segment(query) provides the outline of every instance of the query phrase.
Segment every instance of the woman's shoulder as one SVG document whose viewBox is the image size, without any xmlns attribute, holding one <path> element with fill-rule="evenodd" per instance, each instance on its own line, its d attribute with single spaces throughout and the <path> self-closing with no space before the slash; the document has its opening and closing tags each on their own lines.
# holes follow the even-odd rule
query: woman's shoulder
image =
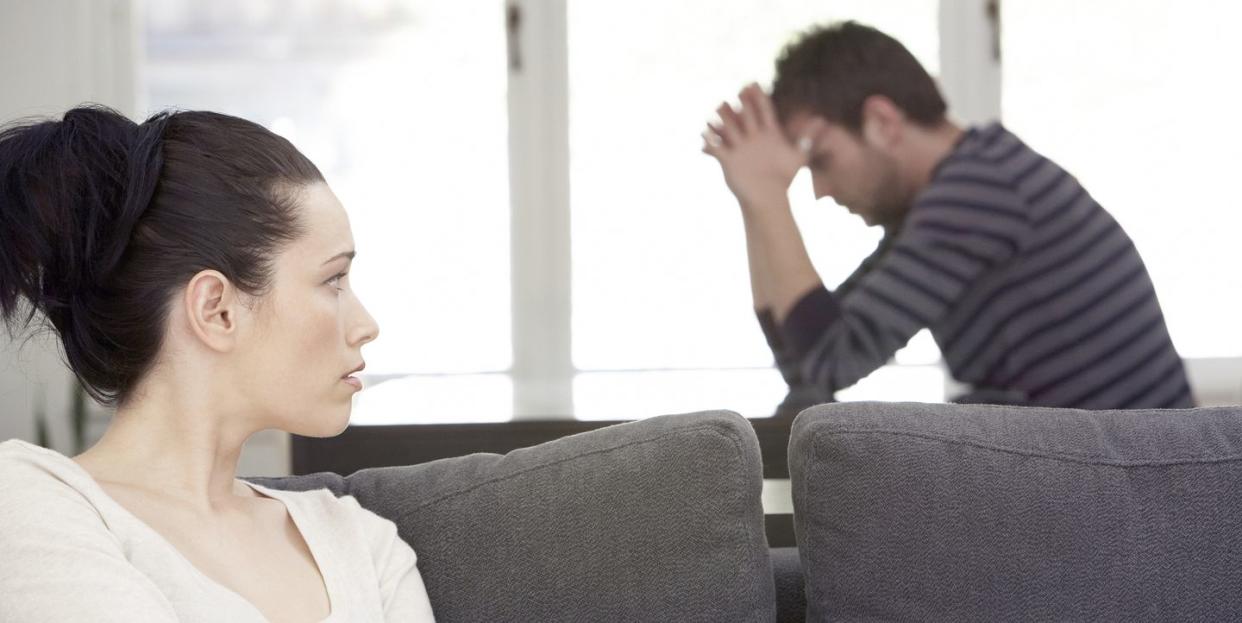
<svg viewBox="0 0 1242 623">
<path fill-rule="evenodd" d="M 0 443 L 0 459 L 8 459 L 21 457 L 42 456 L 55 456 L 64 458 L 64 455 L 47 448 L 44 448 L 20 439 L 10 439 Z"/>
<path fill-rule="evenodd" d="M 15 573 L 0 573 L 0 619 L 7 620 L 6 613 L 39 614 L 40 620 L 177 620 L 171 605 L 150 580 L 127 559 L 125 548 L 95 505 L 89 476 L 71 459 L 56 452 L 17 440 L 0 443 L 0 557 L 6 570 L 15 569 Z"/>
<path fill-rule="evenodd" d="M 0 498 L 5 498 L 19 491 L 51 489 L 75 489 L 78 484 L 76 464 L 69 458 L 55 451 L 19 440 L 14 439 L 0 442 Z"/>
<path fill-rule="evenodd" d="M 362 506 L 356 498 L 351 495 L 338 496 L 327 488 L 304 491 L 295 491 L 274 489 L 252 483 L 247 483 L 265 495 L 281 500 L 290 510 L 316 523 L 320 528 L 351 531 L 364 540 L 373 551 L 387 549 L 394 540 L 399 540 L 398 531 L 394 522 Z"/>
<path fill-rule="evenodd" d="M 343 512 L 342 505 L 335 494 L 329 489 L 325 488 L 302 490 L 283 489 L 259 484 L 245 479 L 239 480 L 260 495 L 281 501 L 288 507 L 295 507 L 306 512 L 325 513 L 336 513 Z"/>
<path fill-rule="evenodd" d="M 417 564 L 418 558 L 410 544 L 403 540 L 394 522 L 364 507 L 351 495 L 338 496 L 327 488 L 300 492 L 274 489 L 248 483 L 261 493 L 283 501 L 293 514 L 300 515 L 314 524 L 309 535 L 331 553 L 332 559 L 343 568 L 350 569 L 351 578 L 374 577 L 374 584 L 389 620 L 433 620 L 432 612 Z"/>
<path fill-rule="evenodd" d="M 6 539 L 1 535 L 62 534 L 68 532 L 103 534 L 107 532 L 100 514 L 89 495 L 89 477 L 69 458 L 54 451 L 17 440 L 0 442 L 0 542 Z"/>
<path fill-rule="evenodd" d="M 249 486 L 263 495 L 283 502 L 292 512 L 318 520 L 352 524 L 367 521 L 376 515 L 361 506 L 353 496 L 349 495 L 338 496 L 327 488 L 298 491 L 272 488 L 243 480 Z"/>
</svg>

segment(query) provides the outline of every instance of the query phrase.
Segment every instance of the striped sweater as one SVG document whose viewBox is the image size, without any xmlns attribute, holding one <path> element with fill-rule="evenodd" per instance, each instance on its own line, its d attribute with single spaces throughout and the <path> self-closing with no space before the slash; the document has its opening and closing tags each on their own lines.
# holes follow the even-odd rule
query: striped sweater
<svg viewBox="0 0 1242 623">
<path fill-rule="evenodd" d="M 812 391 L 821 400 L 830 400 L 834 391 L 851 385 L 888 361 L 920 329 L 929 328 L 953 377 L 974 389 L 959 401 L 1022 404 L 1095 409 L 1189 407 L 1194 405 L 1182 362 L 1172 344 L 1150 277 L 1130 237 L 1068 172 L 1033 150 L 999 124 L 967 130 L 953 151 L 939 164 L 928 187 L 917 197 L 899 230 L 885 237 L 877 250 L 833 293 L 819 286 L 796 303 L 781 326 L 775 326 L 769 310 L 760 310 L 760 322 L 783 375 L 792 388 Z"/>
</svg>

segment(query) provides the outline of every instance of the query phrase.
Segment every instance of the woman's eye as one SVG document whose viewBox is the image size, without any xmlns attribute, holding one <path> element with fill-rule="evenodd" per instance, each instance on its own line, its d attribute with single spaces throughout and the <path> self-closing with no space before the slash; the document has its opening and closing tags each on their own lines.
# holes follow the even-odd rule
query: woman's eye
<svg viewBox="0 0 1242 623">
<path fill-rule="evenodd" d="M 325 284 L 333 287 L 340 290 L 340 282 L 347 274 L 343 272 L 335 275 L 326 281 Z"/>
</svg>

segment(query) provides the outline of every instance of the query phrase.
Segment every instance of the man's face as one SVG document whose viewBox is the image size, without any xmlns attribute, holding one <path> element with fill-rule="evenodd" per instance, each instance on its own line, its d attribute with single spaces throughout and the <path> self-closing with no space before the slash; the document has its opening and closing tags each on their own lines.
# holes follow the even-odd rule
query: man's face
<svg viewBox="0 0 1242 623">
<path fill-rule="evenodd" d="M 808 113 L 796 113 L 785 123 L 785 131 L 796 145 L 800 140 L 809 141 L 808 160 L 816 199 L 829 197 L 852 213 L 862 218 L 867 225 L 893 225 L 900 221 L 907 210 L 911 199 L 893 158 L 865 139 L 842 126 Z"/>
</svg>

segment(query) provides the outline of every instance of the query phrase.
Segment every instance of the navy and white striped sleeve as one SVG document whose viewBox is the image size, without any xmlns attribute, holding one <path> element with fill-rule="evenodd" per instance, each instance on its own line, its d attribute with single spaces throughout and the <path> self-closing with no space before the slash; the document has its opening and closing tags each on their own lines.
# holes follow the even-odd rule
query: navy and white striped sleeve
<svg viewBox="0 0 1242 623">
<path fill-rule="evenodd" d="M 821 287 L 808 293 L 795 304 L 777 333 L 788 358 L 797 362 L 796 381 L 814 387 L 825 401 L 838 389 L 848 387 L 887 362 L 919 330 L 934 325 L 977 280 L 1018 255 L 1029 237 L 1031 227 L 1027 210 L 1009 180 L 988 164 L 964 158 L 946 161 L 927 190 L 918 197 L 892 247 L 850 291 L 838 296 Z"/>
<path fill-rule="evenodd" d="M 798 350 L 785 344 L 784 337 L 770 308 L 757 310 L 758 322 L 769 347 L 773 352 L 774 360 L 786 383 L 791 387 L 803 386 L 801 374 L 801 364 Z M 851 291 L 866 274 L 871 271 L 892 246 L 896 236 L 886 234 L 878 244 L 876 249 L 835 289 L 836 296 L 840 297 Z M 828 292 L 821 287 L 807 294 L 807 296 L 820 297 Z M 818 301 L 809 301 L 803 304 L 815 308 Z"/>
</svg>

